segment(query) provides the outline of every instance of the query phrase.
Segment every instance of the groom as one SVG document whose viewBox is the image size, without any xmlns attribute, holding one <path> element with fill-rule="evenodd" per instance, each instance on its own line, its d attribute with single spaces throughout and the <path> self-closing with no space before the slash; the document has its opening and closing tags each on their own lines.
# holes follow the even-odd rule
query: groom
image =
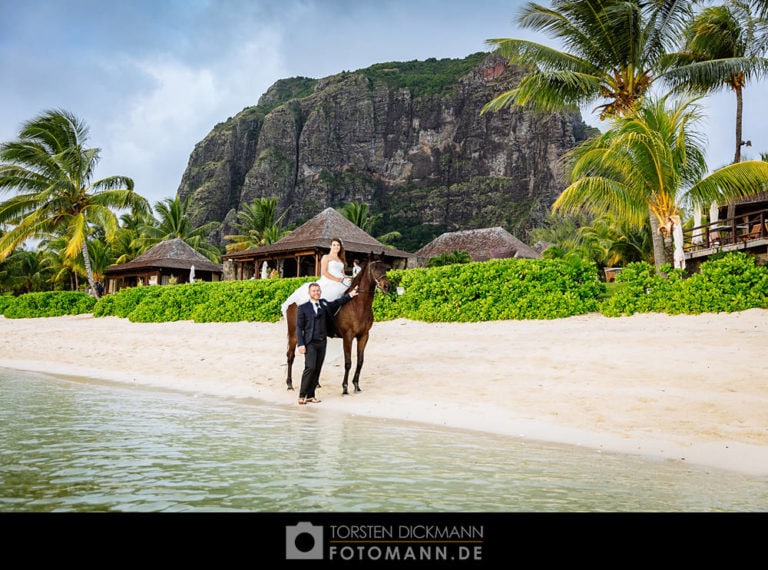
<svg viewBox="0 0 768 570">
<path fill-rule="evenodd" d="M 321 298 L 321 289 L 318 283 L 311 283 L 308 290 L 310 301 L 299 306 L 297 313 L 297 324 L 296 328 L 298 352 L 305 355 L 305 366 L 302 377 L 298 403 L 302 405 L 309 402 L 316 403 L 321 401 L 314 396 L 319 382 L 319 378 L 326 352 L 329 325 L 328 321 L 339 308 L 358 294 L 357 286 L 337 300 L 329 302 Z"/>
</svg>

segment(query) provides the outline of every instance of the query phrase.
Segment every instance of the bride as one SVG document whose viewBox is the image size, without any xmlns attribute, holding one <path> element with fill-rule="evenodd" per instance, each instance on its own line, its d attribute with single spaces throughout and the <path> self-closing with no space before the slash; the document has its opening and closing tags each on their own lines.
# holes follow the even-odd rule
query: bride
<svg viewBox="0 0 768 570">
<path fill-rule="evenodd" d="M 334 237 L 331 242 L 330 252 L 321 258 L 321 275 L 317 281 L 321 288 L 321 297 L 328 301 L 336 300 L 344 294 L 351 283 L 350 279 L 345 275 L 346 260 L 343 245 L 340 239 Z M 295 302 L 298 306 L 310 300 L 308 290 L 310 283 L 304 283 L 288 297 L 288 298 L 281 306 L 282 313 L 285 317 L 288 307 Z"/>
</svg>

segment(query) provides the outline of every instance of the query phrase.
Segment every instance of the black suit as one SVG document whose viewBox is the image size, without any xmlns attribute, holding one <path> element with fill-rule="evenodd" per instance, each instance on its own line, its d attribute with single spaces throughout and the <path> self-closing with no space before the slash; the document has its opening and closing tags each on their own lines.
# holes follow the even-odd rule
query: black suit
<svg viewBox="0 0 768 570">
<path fill-rule="evenodd" d="M 337 309 L 353 298 L 346 294 L 339 299 L 329 302 L 321 298 L 318 302 L 320 306 L 316 315 L 312 300 L 298 307 L 296 332 L 297 336 L 297 347 L 305 346 L 305 366 L 302 376 L 299 398 L 314 398 L 326 352 L 328 334 L 331 327 L 330 319 Z"/>
</svg>

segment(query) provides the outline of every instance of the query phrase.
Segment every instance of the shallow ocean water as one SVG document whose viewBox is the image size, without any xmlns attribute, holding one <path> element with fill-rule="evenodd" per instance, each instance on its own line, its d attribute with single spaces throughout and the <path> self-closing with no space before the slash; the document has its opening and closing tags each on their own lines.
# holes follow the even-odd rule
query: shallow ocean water
<svg viewBox="0 0 768 570">
<path fill-rule="evenodd" d="M 739 512 L 768 510 L 768 478 L 476 432 L 355 416 L 312 407 L 301 413 L 293 406 L 276 406 L 253 400 L 235 400 L 0 369 L 0 512 L 488 512 Z"/>
</svg>

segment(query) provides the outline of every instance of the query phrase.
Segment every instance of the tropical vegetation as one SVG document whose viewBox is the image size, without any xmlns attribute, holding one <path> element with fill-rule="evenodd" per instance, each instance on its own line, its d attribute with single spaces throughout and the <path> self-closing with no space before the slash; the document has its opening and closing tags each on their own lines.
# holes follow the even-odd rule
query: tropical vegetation
<svg viewBox="0 0 768 570">
<path fill-rule="evenodd" d="M 246 204 L 242 210 L 237 213 L 237 222 L 233 224 L 234 230 L 240 233 L 223 236 L 231 242 L 225 246 L 226 252 L 230 253 L 271 244 L 279 240 L 290 232 L 291 227 L 284 227 L 284 221 L 287 211 L 277 215 L 278 200 L 275 196 L 271 198 L 255 198 L 251 204 Z"/>
<path fill-rule="evenodd" d="M 595 312 L 611 317 L 647 312 L 698 314 L 704 312 L 729 312 L 768 307 L 768 267 L 756 265 L 754 257 L 741 252 L 731 252 L 702 263 L 701 272 L 684 279 L 681 271 L 665 266 L 660 273 L 648 262 L 631 262 L 618 274 L 609 294 L 607 285 L 599 280 L 595 266 L 576 257 L 568 259 L 505 259 L 444 266 L 390 271 L 388 275 L 394 286 L 390 294 L 377 293 L 373 305 L 375 319 L 379 321 L 403 318 L 428 322 L 476 322 L 519 319 L 554 319 Z M 149 286 L 124 289 L 96 300 L 80 292 L 31 293 L 19 296 L 0 296 L 0 312 L 9 318 L 24 318 L 93 312 L 94 317 L 115 316 L 138 322 L 165 322 L 181 320 L 200 322 L 276 322 L 281 319 L 280 304 L 296 287 L 312 278 L 275 279 L 195 283 L 172 286 Z"/>
<path fill-rule="evenodd" d="M 100 149 L 86 146 L 89 130 L 85 123 L 69 112 L 62 110 L 49 110 L 22 125 L 18 140 L 0 144 L 0 192 L 16 191 L 15 195 L 0 204 L 0 224 L 10 228 L 0 238 L 0 259 L 4 259 L 28 239 L 46 239 L 57 237 L 63 240 L 62 257 L 70 261 L 82 255 L 85 272 L 92 291 L 97 295 L 88 242 L 96 226 L 102 229 L 107 239 L 111 239 L 119 226 L 113 209 L 131 208 L 141 211 L 147 208 L 146 200 L 134 192 L 132 179 L 124 176 L 112 176 L 93 181 L 94 171 L 100 157 Z"/>
<path fill-rule="evenodd" d="M 547 33 L 564 46 L 562 50 L 531 40 L 512 38 L 491 39 L 487 42 L 512 64 L 523 66 L 524 75 L 518 86 L 499 95 L 485 105 L 483 113 L 516 106 L 547 112 L 575 109 L 595 104 L 601 119 L 611 121 L 610 129 L 628 131 L 644 120 L 650 125 L 647 114 L 654 104 L 643 105 L 644 100 L 652 95 L 652 88 L 666 86 L 674 93 L 712 93 L 726 84 L 737 90 L 737 97 L 748 80 L 762 78 L 768 69 L 762 42 L 766 3 L 728 1 L 730 19 L 719 19 L 707 8 L 695 16 L 694 3 L 675 0 L 553 0 L 550 8 L 529 1 L 521 10 L 517 22 L 522 28 Z M 606 177 L 599 183 L 575 181 L 576 176 L 589 177 L 592 171 L 585 163 L 590 152 L 596 151 L 597 142 L 588 140 L 583 144 L 593 151 L 582 151 L 582 161 L 572 173 L 570 194 L 584 197 L 591 191 L 587 208 L 604 212 L 612 210 L 621 222 L 640 228 L 644 222 L 637 214 L 642 207 L 650 223 L 655 263 L 658 269 L 669 258 L 670 215 L 678 215 L 681 204 L 670 199 L 683 190 L 679 185 L 660 194 L 648 187 L 632 188 L 634 182 L 625 177 L 623 188 L 632 190 L 631 195 L 613 191 L 604 196 Z M 695 183 L 691 175 L 698 170 L 700 178 L 706 170 L 695 153 L 692 166 L 684 154 L 671 162 L 645 163 L 650 170 L 658 167 L 656 187 L 668 180 L 684 181 L 689 187 Z M 719 178 L 739 175 L 731 170 L 690 192 L 693 206 L 702 207 L 697 198 L 707 193 L 716 194 L 711 185 Z M 728 191 L 721 185 L 720 194 L 744 195 L 744 188 L 737 189 L 731 184 Z M 654 174 L 649 170 L 636 179 L 638 187 L 645 185 Z M 559 205 L 573 211 L 574 201 L 561 197 Z M 752 194 L 762 191 L 764 180 L 752 186 Z M 624 137 L 624 151 L 629 151 L 629 135 Z M 609 206 L 608 202 L 620 197 L 623 203 Z M 600 160 L 591 154 L 591 168 Z M 742 142 L 739 125 L 737 155 Z M 639 152 L 640 142 L 634 142 L 635 152 Z M 616 142 L 621 137 L 605 134 L 611 138 Z M 653 158 L 661 158 L 658 147 Z M 692 133 L 686 128 L 690 142 Z"/>
<path fill-rule="evenodd" d="M 681 227 L 692 225 L 690 214 L 712 203 L 729 203 L 767 189 L 768 163 L 741 159 L 743 92 L 751 82 L 763 79 L 768 68 L 766 56 L 768 0 L 681 1 L 677 0 L 553 0 L 548 7 L 528 1 L 516 19 L 521 28 L 549 34 L 562 48 L 517 38 L 490 39 L 487 43 L 523 72 L 519 85 L 486 103 L 482 113 L 520 106 L 544 113 L 590 107 L 606 122 L 608 129 L 591 137 L 564 157 L 568 184 L 542 227 L 531 230 L 528 240 L 551 244 L 544 253 L 546 263 L 585 264 L 596 269 L 652 262 L 654 277 L 676 279 L 674 237 Z M 0 205 L 0 291 L 17 295 L 46 290 L 93 290 L 109 265 L 130 261 L 160 241 L 178 237 L 217 263 L 222 252 L 213 242 L 221 238 L 222 227 L 214 221 L 197 227 L 189 211 L 189 198 L 174 197 L 155 203 L 153 212 L 124 175 L 93 181 L 100 150 L 87 147 L 87 125 L 66 110 L 45 111 L 24 125 L 17 140 L 0 145 L 0 192 L 16 193 Z M 734 92 L 737 104 L 733 163 L 711 171 L 704 159 L 705 140 L 697 125 L 701 116 L 700 99 L 724 88 Z M 430 74 L 410 62 L 373 65 L 365 71 L 372 80 L 408 87 L 412 92 L 437 93 L 486 55 L 476 54 L 463 60 L 428 60 Z M 257 199 L 242 209 L 225 240 L 227 253 L 274 243 L 289 231 L 275 197 Z M 352 202 L 338 209 L 345 217 L 370 234 L 388 221 L 371 213 L 366 203 Z M 310 93 L 316 80 L 297 77 L 277 84 L 271 106 Z M 429 261 L 430 269 L 472 263 L 459 251 Z M 397 231 L 376 237 L 385 244 L 401 237 Z M 177 298 L 172 314 L 190 316 Z M 237 315 L 210 308 L 212 319 Z M 251 108 L 255 117 L 270 111 L 268 106 Z M 328 177 L 328 185 L 344 184 L 344 177 Z M 168 308 L 153 307 L 169 318 Z"/>
<path fill-rule="evenodd" d="M 145 251 L 163 241 L 179 238 L 214 262 L 219 262 L 221 253 L 220 249 L 209 241 L 209 236 L 219 228 L 220 224 L 214 221 L 198 226 L 194 225 L 188 213 L 191 195 L 184 199 L 178 196 L 154 203 L 154 209 L 159 217 L 157 221 L 153 219 L 139 227 L 139 235 L 136 240 L 142 250 Z"/>
<path fill-rule="evenodd" d="M 349 221 L 369 234 L 373 233 L 374 228 L 381 219 L 381 215 L 375 215 L 371 214 L 367 204 L 360 202 L 353 202 L 345 205 L 337 210 Z M 382 243 L 388 244 L 402 236 L 398 231 L 393 231 L 377 236 L 376 239 Z"/>
<path fill-rule="evenodd" d="M 746 161 L 729 165 L 707 175 L 704 142 L 695 126 L 701 114 L 695 99 L 676 99 L 669 101 L 667 96 L 659 99 L 645 98 L 631 116 L 615 118 L 607 131 L 575 148 L 567 157 L 570 164 L 570 184 L 554 203 L 553 208 L 570 214 L 585 210 L 597 215 L 610 214 L 640 228 L 645 222 L 649 208 L 662 230 L 665 242 L 663 256 L 657 259 L 658 265 L 673 262 L 673 225 L 680 225 L 684 206 L 707 205 L 714 201 L 720 203 L 748 196 L 768 180 L 768 163 L 761 161 Z"/>
</svg>

